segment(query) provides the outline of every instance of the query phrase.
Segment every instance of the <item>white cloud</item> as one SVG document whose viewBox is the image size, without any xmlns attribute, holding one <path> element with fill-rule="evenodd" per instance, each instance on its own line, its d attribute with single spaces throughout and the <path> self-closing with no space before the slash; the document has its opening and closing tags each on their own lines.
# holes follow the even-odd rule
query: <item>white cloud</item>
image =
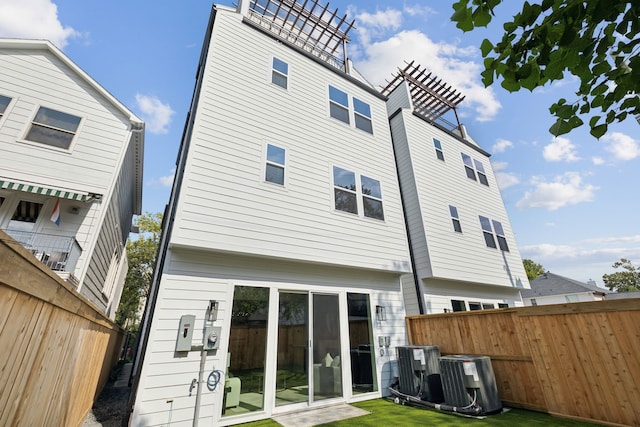
<svg viewBox="0 0 640 427">
<path fill-rule="evenodd" d="M 43 39 L 48 40 L 61 49 L 67 45 L 70 38 L 79 37 L 80 33 L 70 27 L 66 27 L 59 21 L 57 7 L 51 0 L 2 0 L 0 3 L 0 36 L 10 38 L 20 38 Z"/>
<path fill-rule="evenodd" d="M 160 177 L 159 182 L 162 186 L 167 187 L 171 187 L 173 183 L 175 176 L 175 168 L 173 168 L 170 173 L 169 175 Z"/>
<path fill-rule="evenodd" d="M 580 159 L 576 153 L 575 145 L 571 143 L 569 139 L 561 137 L 557 137 L 552 140 L 552 142 L 544 147 L 543 152 L 543 156 L 545 160 L 557 162 L 561 161 L 572 162 L 576 161 Z"/>
<path fill-rule="evenodd" d="M 605 149 L 612 154 L 615 160 L 627 161 L 640 157 L 640 144 L 631 137 L 623 133 L 617 132 L 613 132 L 602 137 L 602 140 L 607 144 Z"/>
<path fill-rule="evenodd" d="M 428 70 L 467 97 L 460 107 L 473 109 L 475 113 L 474 118 L 479 121 L 488 121 L 493 119 L 501 107 L 492 89 L 484 87 L 480 80 L 482 65 L 472 60 L 477 56 L 477 47 L 462 47 L 452 44 L 435 42 L 422 32 L 414 30 L 398 32 L 383 40 L 372 42 L 366 39 L 361 39 L 363 57 L 358 63 L 358 68 L 369 80 L 374 85 L 384 86 L 386 81 L 407 61 L 412 61 L 424 67 L 428 66 Z"/>
<path fill-rule="evenodd" d="M 398 10 L 389 8 L 383 11 L 377 11 L 373 14 L 366 12 L 361 12 L 356 15 L 356 22 L 358 23 L 357 30 L 361 42 L 364 46 L 370 44 L 372 39 L 383 35 L 388 31 L 398 30 L 402 22 L 402 13 Z"/>
<path fill-rule="evenodd" d="M 500 189 L 503 190 L 509 187 L 519 184 L 520 181 L 516 175 L 512 173 L 504 172 L 507 166 L 507 162 L 495 162 L 491 162 L 493 168 L 496 180 Z"/>
<path fill-rule="evenodd" d="M 503 152 L 508 148 L 512 148 L 514 144 L 510 141 L 503 139 L 498 139 L 492 148 L 492 152 L 496 153 Z"/>
<path fill-rule="evenodd" d="M 162 103 L 157 97 L 137 94 L 135 96 L 138 107 L 142 113 L 142 117 L 146 123 L 146 128 L 149 132 L 159 134 L 166 134 L 168 131 L 168 126 L 171 122 L 171 118 L 175 113 L 168 104 Z"/>
<path fill-rule="evenodd" d="M 415 5 L 406 5 L 402 8 L 404 12 L 411 16 L 428 16 L 433 14 L 437 14 L 435 10 L 427 6 L 417 4 Z"/>
<path fill-rule="evenodd" d="M 597 166 L 605 163 L 605 160 L 602 158 L 597 156 L 593 156 L 595 157 L 592 157 L 592 163 Z"/>
<path fill-rule="evenodd" d="M 557 177 L 551 182 L 544 181 L 540 178 L 534 177 L 532 182 L 536 188 L 531 191 L 527 191 L 521 200 L 518 201 L 515 206 L 519 209 L 538 208 L 542 208 L 552 211 L 565 206 L 586 202 L 593 201 L 597 187 L 589 184 L 584 184 L 579 174 L 575 172 L 566 172 L 565 174 Z"/>
</svg>

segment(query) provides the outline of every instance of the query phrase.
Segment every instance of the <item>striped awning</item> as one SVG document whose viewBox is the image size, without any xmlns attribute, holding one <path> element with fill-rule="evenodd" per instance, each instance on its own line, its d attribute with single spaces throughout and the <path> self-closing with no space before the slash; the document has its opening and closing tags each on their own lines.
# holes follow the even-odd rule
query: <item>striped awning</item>
<svg viewBox="0 0 640 427">
<path fill-rule="evenodd" d="M 85 202 L 94 198 L 94 195 L 84 192 L 78 192 L 62 189 L 42 186 L 35 184 L 23 182 L 4 180 L 0 179 L 0 189 L 6 190 L 19 191 L 42 195 L 45 196 L 63 198 Z"/>
</svg>

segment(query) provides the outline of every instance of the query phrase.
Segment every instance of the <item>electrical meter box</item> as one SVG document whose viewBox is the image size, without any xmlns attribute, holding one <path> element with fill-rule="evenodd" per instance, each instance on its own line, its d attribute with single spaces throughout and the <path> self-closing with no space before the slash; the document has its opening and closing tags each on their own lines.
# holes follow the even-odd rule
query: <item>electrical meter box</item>
<svg viewBox="0 0 640 427">
<path fill-rule="evenodd" d="M 175 352 L 186 352 L 191 351 L 193 330 L 195 325 L 195 315 L 185 315 L 181 316 L 176 345 Z"/>
<path fill-rule="evenodd" d="M 205 350 L 217 350 L 219 346 L 220 337 L 221 331 L 221 327 L 206 326 L 204 331 L 203 342 L 203 346 Z"/>
</svg>

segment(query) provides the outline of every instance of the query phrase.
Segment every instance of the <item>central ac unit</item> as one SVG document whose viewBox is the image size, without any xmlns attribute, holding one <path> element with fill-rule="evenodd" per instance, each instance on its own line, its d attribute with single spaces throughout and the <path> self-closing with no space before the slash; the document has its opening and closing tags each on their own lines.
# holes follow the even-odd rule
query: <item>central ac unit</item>
<svg viewBox="0 0 640 427">
<path fill-rule="evenodd" d="M 396 348 L 398 363 L 399 379 L 399 391 L 404 394 L 416 397 L 430 402 L 439 403 L 444 401 L 440 376 L 440 369 L 438 361 L 440 356 L 440 352 L 437 346 L 401 346 Z"/>
<path fill-rule="evenodd" d="M 486 356 L 453 355 L 440 357 L 439 362 L 445 403 L 452 406 L 465 407 L 476 404 L 480 405 L 482 409 L 481 414 L 490 414 L 500 412 L 502 408 L 502 403 L 499 396 L 490 358 Z"/>
</svg>

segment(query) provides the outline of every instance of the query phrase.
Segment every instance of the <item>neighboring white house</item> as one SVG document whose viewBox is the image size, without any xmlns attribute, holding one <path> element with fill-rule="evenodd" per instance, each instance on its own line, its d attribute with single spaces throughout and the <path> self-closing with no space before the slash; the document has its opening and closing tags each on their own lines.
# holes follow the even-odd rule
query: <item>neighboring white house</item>
<svg viewBox="0 0 640 427">
<path fill-rule="evenodd" d="M 401 70 L 382 92 L 389 95 L 388 109 L 414 265 L 414 276 L 403 277 L 407 312 L 411 314 L 488 309 L 522 305 L 520 291 L 529 288 L 528 281 L 504 204 L 489 159 L 489 154 L 467 135 L 456 114 L 456 107 L 465 97 L 423 68 L 411 63 Z"/>
<path fill-rule="evenodd" d="M 0 39 L 0 209 L 0 228 L 24 245 L 39 259 L 71 284 L 109 317 L 114 318 L 127 270 L 125 247 L 133 216 L 141 212 L 142 164 L 145 124 L 47 40 Z"/>
<path fill-rule="evenodd" d="M 321 9 L 313 13 L 292 2 L 240 2 L 237 9 L 214 5 L 198 71 L 195 91 L 178 160 L 175 183 L 166 215 L 158 267 L 142 328 L 142 350 L 134 368 L 134 405 L 130 425 L 191 425 L 194 417 L 209 425 L 226 425 L 266 418 L 278 413 L 383 396 L 391 380 L 395 346 L 406 344 L 405 317 L 400 277 L 411 272 L 410 260 L 385 98 L 353 70 L 342 52 L 352 24 Z M 197 346 L 203 343 L 203 327 L 216 334 L 218 348 L 202 355 Z"/>
<path fill-rule="evenodd" d="M 522 291 L 522 297 L 525 305 L 530 306 L 554 304 L 560 304 L 576 302 L 601 301 L 605 299 L 609 299 L 610 291 L 606 289 L 596 286 L 595 282 L 589 283 L 585 283 L 555 274 L 547 272 L 530 281 L 531 289 Z"/>
</svg>

